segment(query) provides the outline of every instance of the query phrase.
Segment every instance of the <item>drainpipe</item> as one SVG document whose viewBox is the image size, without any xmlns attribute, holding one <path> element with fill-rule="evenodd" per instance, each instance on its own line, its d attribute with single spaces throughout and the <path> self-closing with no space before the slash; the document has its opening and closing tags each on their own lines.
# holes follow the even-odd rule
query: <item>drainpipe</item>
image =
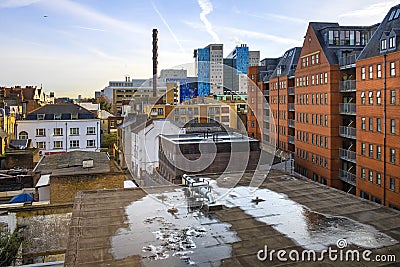
<svg viewBox="0 0 400 267">
<path fill-rule="evenodd" d="M 387 134 L 387 130 L 386 115 L 387 117 L 386 110 L 387 101 L 386 98 L 387 77 L 386 70 L 387 60 L 387 56 L 388 55 L 384 54 L 384 84 L 383 93 L 384 111 L 383 118 L 384 128 L 384 132 L 383 155 L 384 162 L 383 175 L 383 205 L 386 206 L 386 157 L 386 153 L 387 139 L 386 141 Z"/>
<path fill-rule="evenodd" d="M 66 135 L 65 142 L 65 149 L 67 153 L 68 151 L 68 144 L 67 143 L 68 139 L 68 135 L 67 128 L 68 130 L 67 126 L 67 122 L 65 122 L 65 137 Z"/>
</svg>

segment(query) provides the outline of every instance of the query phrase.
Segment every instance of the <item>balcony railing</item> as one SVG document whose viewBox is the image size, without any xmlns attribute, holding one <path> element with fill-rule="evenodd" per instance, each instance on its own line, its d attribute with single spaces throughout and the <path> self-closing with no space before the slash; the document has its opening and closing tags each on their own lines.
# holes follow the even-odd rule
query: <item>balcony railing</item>
<svg viewBox="0 0 400 267">
<path fill-rule="evenodd" d="M 294 128 L 295 126 L 295 121 L 293 119 L 289 119 L 288 122 L 288 126 Z"/>
<path fill-rule="evenodd" d="M 339 90 L 342 92 L 355 92 L 356 90 L 356 81 L 354 80 L 345 80 L 347 81 L 343 81 L 339 82 Z"/>
<path fill-rule="evenodd" d="M 340 169 L 339 170 L 339 179 L 348 183 L 354 186 L 356 186 L 356 175 L 347 171 Z"/>
<path fill-rule="evenodd" d="M 339 126 L 339 135 L 343 137 L 354 139 L 356 139 L 356 128 L 344 126 Z"/>
<path fill-rule="evenodd" d="M 352 55 L 351 55 L 339 58 L 339 66 L 341 69 L 355 67 L 357 56 L 358 58 L 358 54 L 354 54 Z"/>
<path fill-rule="evenodd" d="M 264 116 L 264 122 L 269 122 L 270 120 L 269 116 L 265 115 Z"/>
<path fill-rule="evenodd" d="M 288 143 L 293 144 L 295 144 L 295 140 L 294 136 L 288 135 Z"/>
<path fill-rule="evenodd" d="M 295 95 L 295 91 L 294 87 L 288 87 L 288 94 L 291 95 Z"/>
<path fill-rule="evenodd" d="M 343 114 L 352 115 L 356 115 L 356 104 L 354 103 L 340 103 L 339 106 L 339 113 Z"/>
<path fill-rule="evenodd" d="M 264 96 L 269 96 L 270 95 L 269 90 L 264 90 L 263 93 Z"/>
<path fill-rule="evenodd" d="M 288 106 L 288 110 L 291 111 L 295 111 L 295 104 L 293 103 L 289 103 Z"/>
<path fill-rule="evenodd" d="M 339 155 L 341 159 L 355 163 L 356 163 L 356 153 L 353 151 L 348 150 L 341 148 L 339 148 Z"/>
</svg>

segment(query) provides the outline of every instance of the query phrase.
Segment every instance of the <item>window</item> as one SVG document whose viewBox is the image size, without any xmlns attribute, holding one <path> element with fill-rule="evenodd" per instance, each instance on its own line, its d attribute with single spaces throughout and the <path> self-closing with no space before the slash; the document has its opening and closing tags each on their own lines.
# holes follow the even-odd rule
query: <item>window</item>
<svg viewBox="0 0 400 267">
<path fill-rule="evenodd" d="M 366 101 L 365 92 L 361 92 L 361 104 L 364 105 L 365 105 Z"/>
<path fill-rule="evenodd" d="M 381 78 L 382 76 L 381 64 L 378 64 L 377 67 L 377 78 Z"/>
<path fill-rule="evenodd" d="M 369 200 L 369 195 L 363 191 L 360 191 L 360 197 L 365 199 Z"/>
<path fill-rule="evenodd" d="M 71 119 L 78 119 L 78 113 L 73 113 L 75 114 L 71 114 Z"/>
<path fill-rule="evenodd" d="M 369 144 L 369 157 L 372 158 L 373 156 L 373 145 L 371 144 Z"/>
<path fill-rule="evenodd" d="M 70 148 L 79 148 L 79 140 L 70 140 Z"/>
<path fill-rule="evenodd" d="M 324 81 L 326 85 L 328 82 L 328 74 L 326 71 L 324 75 Z"/>
<path fill-rule="evenodd" d="M 164 113 L 164 112 L 163 108 L 158 108 L 158 115 L 163 115 Z M 254 86 L 252 86 L 253 88 L 253 92 L 254 90 Z"/>
<path fill-rule="evenodd" d="M 365 156 L 366 144 L 365 143 L 361 143 L 361 155 Z"/>
<path fill-rule="evenodd" d="M 386 50 L 387 48 L 387 40 L 386 39 L 382 39 L 381 42 L 381 50 Z"/>
<path fill-rule="evenodd" d="M 369 66 L 369 79 L 372 79 L 373 77 L 373 66 Z"/>
<path fill-rule="evenodd" d="M 327 106 L 328 102 L 328 95 L 329 94 L 325 93 L 325 103 Z"/>
<path fill-rule="evenodd" d="M 40 120 L 44 120 L 45 118 L 45 114 L 37 114 L 37 119 Z"/>
<path fill-rule="evenodd" d="M 87 135 L 95 135 L 96 134 L 95 127 L 87 127 Z"/>
<path fill-rule="evenodd" d="M 115 127 L 115 121 L 113 120 L 108 121 L 110 122 L 110 126 L 111 128 Z M 179 109 L 174 109 L 177 110 Z"/>
<path fill-rule="evenodd" d="M 381 175 L 382 174 L 378 173 L 376 175 L 376 184 L 380 186 L 381 184 Z"/>
<path fill-rule="evenodd" d="M 254 128 L 255 126 L 255 125 L 254 121 L 251 121 L 251 127 Z"/>
<path fill-rule="evenodd" d="M 362 67 L 361 70 L 361 79 L 364 80 L 365 80 L 366 76 L 366 71 L 365 67 Z"/>
<path fill-rule="evenodd" d="M 311 85 L 315 85 L 315 82 L 314 75 L 311 75 Z"/>
<path fill-rule="evenodd" d="M 63 134 L 63 128 L 54 128 L 53 130 L 54 136 L 62 136 Z"/>
<path fill-rule="evenodd" d="M 324 78 L 323 73 L 320 73 L 320 84 L 322 85 L 324 81 Z"/>
<path fill-rule="evenodd" d="M 88 148 L 92 148 L 95 147 L 95 140 L 87 140 L 87 146 Z"/>
<path fill-rule="evenodd" d="M 369 170 L 369 182 L 371 182 L 372 184 L 373 180 L 373 171 L 371 170 Z"/>
<path fill-rule="evenodd" d="M 381 132 L 381 118 L 377 118 L 377 131 L 380 132 Z"/>
<path fill-rule="evenodd" d="M 19 139 L 23 140 L 27 140 L 28 138 L 28 133 L 25 131 L 23 131 L 19 133 Z"/>
<path fill-rule="evenodd" d="M 53 144 L 54 149 L 64 148 L 63 147 L 63 142 L 61 141 L 54 141 Z"/>
<path fill-rule="evenodd" d="M 395 124 L 396 124 L 394 119 L 391 119 L 391 134 L 395 134 Z"/>
<path fill-rule="evenodd" d="M 369 118 L 369 131 L 373 131 L 373 118 Z"/>
<path fill-rule="evenodd" d="M 390 177 L 390 187 L 389 187 L 391 191 L 394 191 L 395 189 L 395 179 L 392 177 Z"/>
<path fill-rule="evenodd" d="M 390 62 L 390 76 L 395 76 L 395 62 Z"/>
<path fill-rule="evenodd" d="M 319 54 L 318 52 L 315 56 L 315 63 L 318 64 L 319 62 Z"/>
<path fill-rule="evenodd" d="M 377 91 L 376 97 L 377 99 L 377 104 L 380 105 L 381 105 L 381 91 Z"/>
<path fill-rule="evenodd" d="M 45 136 L 45 129 L 43 128 L 40 128 L 36 129 L 36 136 Z"/>
<path fill-rule="evenodd" d="M 79 128 L 70 128 L 70 135 L 79 135 Z"/>
<path fill-rule="evenodd" d="M 376 156 L 377 160 L 381 160 L 381 146 L 377 146 L 377 158 Z"/>
<path fill-rule="evenodd" d="M 365 173 L 365 168 L 361 168 L 361 178 L 364 179 L 365 179 L 366 171 Z"/>
<path fill-rule="evenodd" d="M 42 149 L 46 149 L 46 142 L 37 142 L 36 145 L 37 143 L 37 148 Z"/>
<path fill-rule="evenodd" d="M 369 93 L 369 104 L 372 105 L 373 103 L 373 93 L 371 90 Z"/>
<path fill-rule="evenodd" d="M 390 163 L 393 163 L 394 165 L 395 161 L 395 152 L 396 152 L 394 148 L 390 148 Z"/>
<path fill-rule="evenodd" d="M 395 90 L 391 90 L 390 93 L 390 104 L 394 105 L 396 102 L 396 94 Z"/>
<path fill-rule="evenodd" d="M 364 130 L 366 129 L 366 118 L 364 117 L 362 118 L 361 119 L 361 129 Z"/>
<path fill-rule="evenodd" d="M 393 36 L 389 38 L 389 49 L 394 48 L 395 48 L 395 37 Z"/>
</svg>

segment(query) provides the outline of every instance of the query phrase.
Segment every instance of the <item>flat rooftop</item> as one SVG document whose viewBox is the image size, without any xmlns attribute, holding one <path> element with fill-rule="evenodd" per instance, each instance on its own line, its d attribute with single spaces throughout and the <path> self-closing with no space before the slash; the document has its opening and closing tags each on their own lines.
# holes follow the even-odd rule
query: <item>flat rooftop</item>
<svg viewBox="0 0 400 267">
<path fill-rule="evenodd" d="M 227 133 L 226 131 L 221 133 L 210 133 L 186 134 L 166 135 L 162 135 L 162 139 L 163 138 L 167 140 L 176 144 L 196 144 L 202 142 L 214 142 L 223 143 L 246 142 L 260 142 L 255 139 L 238 133 L 232 132 Z"/>
<path fill-rule="evenodd" d="M 267 245 L 269 250 L 301 251 L 307 249 L 320 251 L 329 247 L 336 249 L 336 240 L 345 239 L 349 246 L 343 249 L 353 249 L 362 252 L 368 248 L 375 255 L 395 255 L 397 261 L 381 263 L 381 266 L 398 266 L 400 262 L 400 212 L 314 182 L 294 177 L 277 170 L 271 170 L 264 180 L 266 173 L 258 173 L 232 174 L 199 176 L 206 179 L 210 182 L 214 196 L 223 208 L 210 213 L 190 208 L 185 205 L 187 198 L 181 187 L 165 186 L 148 188 L 84 191 L 78 193 L 74 203 L 65 266 L 186 266 L 192 264 L 200 266 L 259 266 L 282 265 L 308 265 L 313 263 L 307 262 L 281 262 L 275 257 L 272 262 L 259 261 L 256 254 Z M 380 266 L 377 262 L 332 262 L 326 256 L 322 262 L 314 265 Z M 248 186 L 260 184 L 258 189 Z"/>
</svg>

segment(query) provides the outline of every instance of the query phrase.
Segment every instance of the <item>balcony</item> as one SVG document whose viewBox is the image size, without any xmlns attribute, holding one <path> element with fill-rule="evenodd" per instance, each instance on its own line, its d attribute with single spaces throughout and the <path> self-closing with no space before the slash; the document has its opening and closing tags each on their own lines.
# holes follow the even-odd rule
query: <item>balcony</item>
<svg viewBox="0 0 400 267">
<path fill-rule="evenodd" d="M 356 128 L 344 126 L 339 126 L 339 135 L 346 138 L 356 139 Z"/>
<path fill-rule="evenodd" d="M 348 150 L 341 148 L 339 148 L 339 157 L 344 160 L 354 163 L 356 163 L 356 153 L 357 152 Z"/>
<path fill-rule="evenodd" d="M 295 95 L 295 91 L 294 87 L 288 87 L 288 95 Z"/>
<path fill-rule="evenodd" d="M 345 69 L 352 68 L 356 66 L 356 60 L 358 56 L 358 54 L 354 54 L 352 55 L 351 55 L 339 58 L 339 65 L 340 69 Z"/>
<path fill-rule="evenodd" d="M 354 186 L 356 186 L 356 175 L 347 171 L 340 169 L 339 170 L 339 179 Z"/>
<path fill-rule="evenodd" d="M 340 114 L 351 115 L 356 115 L 356 104 L 354 103 L 340 103 L 339 106 L 339 112 Z"/>
<path fill-rule="evenodd" d="M 270 94 L 269 95 L 269 90 L 264 90 L 263 93 L 264 96 L 269 96 Z"/>
<path fill-rule="evenodd" d="M 288 122 L 288 126 L 292 128 L 295 128 L 295 121 L 293 119 L 289 119 Z"/>
<path fill-rule="evenodd" d="M 288 135 L 288 143 L 295 145 L 293 144 L 295 144 L 295 140 L 294 136 Z"/>
<path fill-rule="evenodd" d="M 288 110 L 291 111 L 295 111 L 295 104 L 293 103 L 289 103 L 288 106 Z"/>
<path fill-rule="evenodd" d="M 269 116 L 265 115 L 264 116 L 264 122 L 267 122 L 267 124 L 270 120 Z"/>
<path fill-rule="evenodd" d="M 347 80 L 345 81 L 340 81 L 339 84 L 339 88 L 340 92 L 355 92 L 356 90 L 356 81 L 354 80 Z"/>
</svg>

